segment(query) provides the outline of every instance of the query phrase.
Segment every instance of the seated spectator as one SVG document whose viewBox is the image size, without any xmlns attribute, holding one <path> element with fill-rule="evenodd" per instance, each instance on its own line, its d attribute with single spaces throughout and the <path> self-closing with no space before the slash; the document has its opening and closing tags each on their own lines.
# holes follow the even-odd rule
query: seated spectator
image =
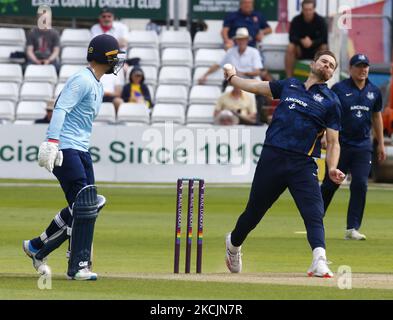
<svg viewBox="0 0 393 320">
<path fill-rule="evenodd" d="M 261 12 L 254 10 L 254 0 L 241 0 L 239 6 L 239 10 L 228 14 L 224 19 L 223 28 L 221 33 L 224 43 L 225 50 L 227 50 L 235 45 L 233 38 L 237 29 L 241 27 L 246 27 L 250 35 L 249 46 L 258 48 L 263 65 L 263 56 L 261 50 L 261 42 L 264 36 L 272 33 L 272 29 L 263 16 Z M 262 69 L 260 75 L 261 79 L 267 81 L 272 81 L 273 79 L 267 69 Z"/>
<path fill-rule="evenodd" d="M 115 108 L 116 113 L 118 109 L 123 101 L 121 98 L 121 95 L 122 89 L 125 83 L 123 72 L 119 72 L 118 75 L 110 74 L 105 74 L 100 80 L 103 86 L 104 90 L 103 102 L 112 102 Z"/>
<path fill-rule="evenodd" d="M 128 27 L 124 24 L 118 21 L 114 21 L 115 17 L 113 12 L 109 7 L 104 7 L 102 10 L 100 15 L 98 19 L 99 23 L 96 24 L 91 27 L 91 31 L 92 37 L 102 34 L 107 34 L 111 35 L 117 39 L 119 43 L 120 48 L 123 50 L 127 49 L 127 44 L 128 42 L 127 38 L 128 32 Z"/>
<path fill-rule="evenodd" d="M 44 118 L 35 120 L 35 123 L 38 124 L 49 124 L 52 117 L 53 112 L 55 103 L 55 101 L 56 100 L 52 99 L 47 102 L 46 113 L 45 117 Z"/>
<path fill-rule="evenodd" d="M 272 28 L 268 24 L 266 20 L 260 12 L 254 10 L 254 0 L 241 0 L 239 10 L 235 12 L 229 14 L 225 17 L 221 34 L 224 42 L 224 46 L 225 50 L 229 49 L 235 45 L 234 41 L 232 39 L 239 28 L 244 27 L 249 31 L 250 37 L 248 45 L 252 47 L 256 47 L 257 43 L 261 42 L 265 34 L 266 35 L 272 33 Z"/>
<path fill-rule="evenodd" d="M 248 46 L 249 34 L 247 28 L 240 28 L 236 31 L 235 40 L 236 46 L 228 50 L 220 64 L 212 65 L 207 71 L 199 80 L 199 84 L 204 84 L 206 81 L 209 74 L 213 73 L 228 63 L 233 65 L 239 73 L 237 73 L 240 77 L 247 78 L 252 78 L 259 79 L 263 73 L 263 66 L 259 52 L 256 48 Z M 264 107 L 267 103 L 266 98 L 260 95 L 256 95 L 255 98 L 257 102 L 257 123 L 260 124 L 266 122 L 266 117 Z M 268 76 L 267 78 L 261 78 L 264 80 L 270 80 Z"/>
<path fill-rule="evenodd" d="M 249 34 L 247 28 L 240 28 L 236 31 L 235 40 L 236 46 L 228 50 L 220 64 L 215 64 L 210 67 L 206 72 L 199 80 L 199 84 L 204 84 L 206 81 L 208 76 L 223 67 L 225 64 L 230 63 L 236 68 L 238 76 L 246 78 L 258 78 L 260 74 L 263 67 L 260 56 L 258 50 L 252 47 L 248 46 Z"/>
<path fill-rule="evenodd" d="M 256 125 L 256 112 L 257 114 L 255 99 L 249 94 L 237 88 L 233 88 L 230 92 L 225 93 L 218 99 L 215 110 L 215 115 L 216 123 L 222 125 L 239 124 Z"/>
<path fill-rule="evenodd" d="M 304 0 L 302 3 L 302 13 L 294 18 L 291 23 L 289 34 L 290 43 L 287 49 L 285 60 L 286 77 L 293 77 L 294 69 L 297 59 L 307 59 L 312 60 L 317 52 L 323 50 L 328 50 L 328 34 L 327 25 L 323 17 L 317 14 L 315 8 L 316 10 L 315 0 Z"/>
<path fill-rule="evenodd" d="M 26 48 L 27 64 L 35 64 L 39 65 L 41 64 L 45 65 L 52 64 L 56 67 L 58 73 L 60 66 L 59 60 L 60 46 L 60 39 L 59 32 L 52 28 L 51 21 L 51 12 L 40 11 L 37 15 L 37 21 L 38 26 L 31 29 L 27 36 Z M 40 19 L 44 14 L 48 17 L 45 19 Z"/>
<path fill-rule="evenodd" d="M 130 103 L 144 103 L 149 108 L 153 107 L 150 93 L 149 89 L 144 82 L 145 79 L 143 70 L 139 66 L 135 66 L 131 71 L 129 77 L 129 83 L 124 86 L 121 94 L 121 98 L 123 102 Z"/>
</svg>

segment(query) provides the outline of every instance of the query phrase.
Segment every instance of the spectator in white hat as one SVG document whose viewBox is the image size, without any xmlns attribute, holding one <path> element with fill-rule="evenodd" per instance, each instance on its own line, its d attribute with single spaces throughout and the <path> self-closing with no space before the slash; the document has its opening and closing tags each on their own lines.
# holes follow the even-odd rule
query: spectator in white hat
<svg viewBox="0 0 393 320">
<path fill-rule="evenodd" d="M 234 40 L 236 45 L 228 50 L 220 64 L 215 64 L 210 67 L 206 72 L 199 80 L 199 84 L 205 84 L 209 75 L 215 72 L 221 68 L 228 63 L 234 66 L 238 72 L 238 76 L 245 78 L 254 78 L 258 79 L 260 75 L 263 68 L 260 56 L 259 51 L 255 48 L 248 46 L 248 44 L 250 37 L 247 28 L 238 28 L 234 37 Z"/>
</svg>

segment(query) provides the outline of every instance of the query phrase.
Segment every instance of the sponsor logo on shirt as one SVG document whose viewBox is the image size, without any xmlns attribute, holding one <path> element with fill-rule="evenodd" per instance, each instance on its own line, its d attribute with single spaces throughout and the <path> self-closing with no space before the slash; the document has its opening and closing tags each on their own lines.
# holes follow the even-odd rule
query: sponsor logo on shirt
<svg viewBox="0 0 393 320">
<path fill-rule="evenodd" d="M 355 106 L 351 106 L 350 110 L 353 111 L 358 111 L 355 114 L 355 116 L 359 118 L 363 117 L 363 115 L 362 111 L 369 112 L 370 108 L 366 106 L 356 105 Z"/>
<path fill-rule="evenodd" d="M 306 107 L 309 105 L 305 102 L 296 98 L 287 97 L 285 100 L 286 102 L 290 102 L 301 105 L 301 106 Z"/>
<path fill-rule="evenodd" d="M 350 110 L 352 111 L 356 110 L 367 111 L 367 113 L 370 109 L 370 108 L 366 106 L 356 105 L 355 106 L 351 106 Z"/>
<path fill-rule="evenodd" d="M 346 96 L 348 97 L 353 95 L 353 93 L 347 93 Z"/>
</svg>

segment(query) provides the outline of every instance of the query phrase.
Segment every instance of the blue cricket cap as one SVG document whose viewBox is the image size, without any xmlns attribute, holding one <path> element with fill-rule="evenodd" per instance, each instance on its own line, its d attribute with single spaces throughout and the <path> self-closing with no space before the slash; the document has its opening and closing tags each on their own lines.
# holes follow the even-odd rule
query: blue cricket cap
<svg viewBox="0 0 393 320">
<path fill-rule="evenodd" d="M 368 66 L 370 65 L 369 60 L 367 56 L 363 54 L 355 54 L 350 60 L 350 66 L 352 66 L 357 65 L 362 63 L 368 65 Z"/>
<path fill-rule="evenodd" d="M 106 34 L 102 34 L 95 37 L 91 40 L 88 49 L 87 58 L 88 62 L 93 60 L 99 63 L 107 64 L 110 56 L 117 56 L 118 53 L 122 53 L 119 48 L 118 42 L 113 36 Z"/>
</svg>

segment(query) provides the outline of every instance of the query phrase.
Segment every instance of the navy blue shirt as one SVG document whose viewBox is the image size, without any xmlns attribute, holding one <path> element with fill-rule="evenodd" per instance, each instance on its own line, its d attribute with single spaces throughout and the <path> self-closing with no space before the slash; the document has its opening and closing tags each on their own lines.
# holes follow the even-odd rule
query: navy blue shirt
<svg viewBox="0 0 393 320">
<path fill-rule="evenodd" d="M 304 83 L 294 78 L 289 79 L 271 82 L 269 83 L 273 98 L 281 100 L 276 109 L 273 115 L 272 122 L 267 130 L 266 137 L 264 144 L 272 146 L 313 157 L 320 157 L 321 147 L 320 140 L 327 128 L 340 131 L 340 103 L 335 93 L 328 88 L 326 84 L 315 84 L 306 90 Z"/>
<path fill-rule="evenodd" d="M 253 39 L 249 41 L 249 46 L 256 47 L 256 43 L 255 38 L 261 29 L 269 28 L 270 27 L 265 19 L 261 13 L 257 11 L 253 11 L 250 15 L 245 15 L 239 10 L 232 13 L 227 14 L 224 20 L 223 26 L 229 28 L 228 36 L 232 38 L 234 37 L 238 28 L 243 27 L 247 28 L 251 38 Z"/>
<path fill-rule="evenodd" d="M 381 112 L 382 108 L 382 96 L 380 90 L 367 79 L 365 87 L 361 90 L 357 87 L 351 77 L 338 83 L 333 86 L 332 89 L 337 95 L 341 103 L 342 120 L 341 124 L 342 128 L 340 132 L 340 143 L 342 146 L 353 147 L 366 150 L 372 150 L 370 134 L 372 123 L 372 114 L 376 112 Z"/>
</svg>

